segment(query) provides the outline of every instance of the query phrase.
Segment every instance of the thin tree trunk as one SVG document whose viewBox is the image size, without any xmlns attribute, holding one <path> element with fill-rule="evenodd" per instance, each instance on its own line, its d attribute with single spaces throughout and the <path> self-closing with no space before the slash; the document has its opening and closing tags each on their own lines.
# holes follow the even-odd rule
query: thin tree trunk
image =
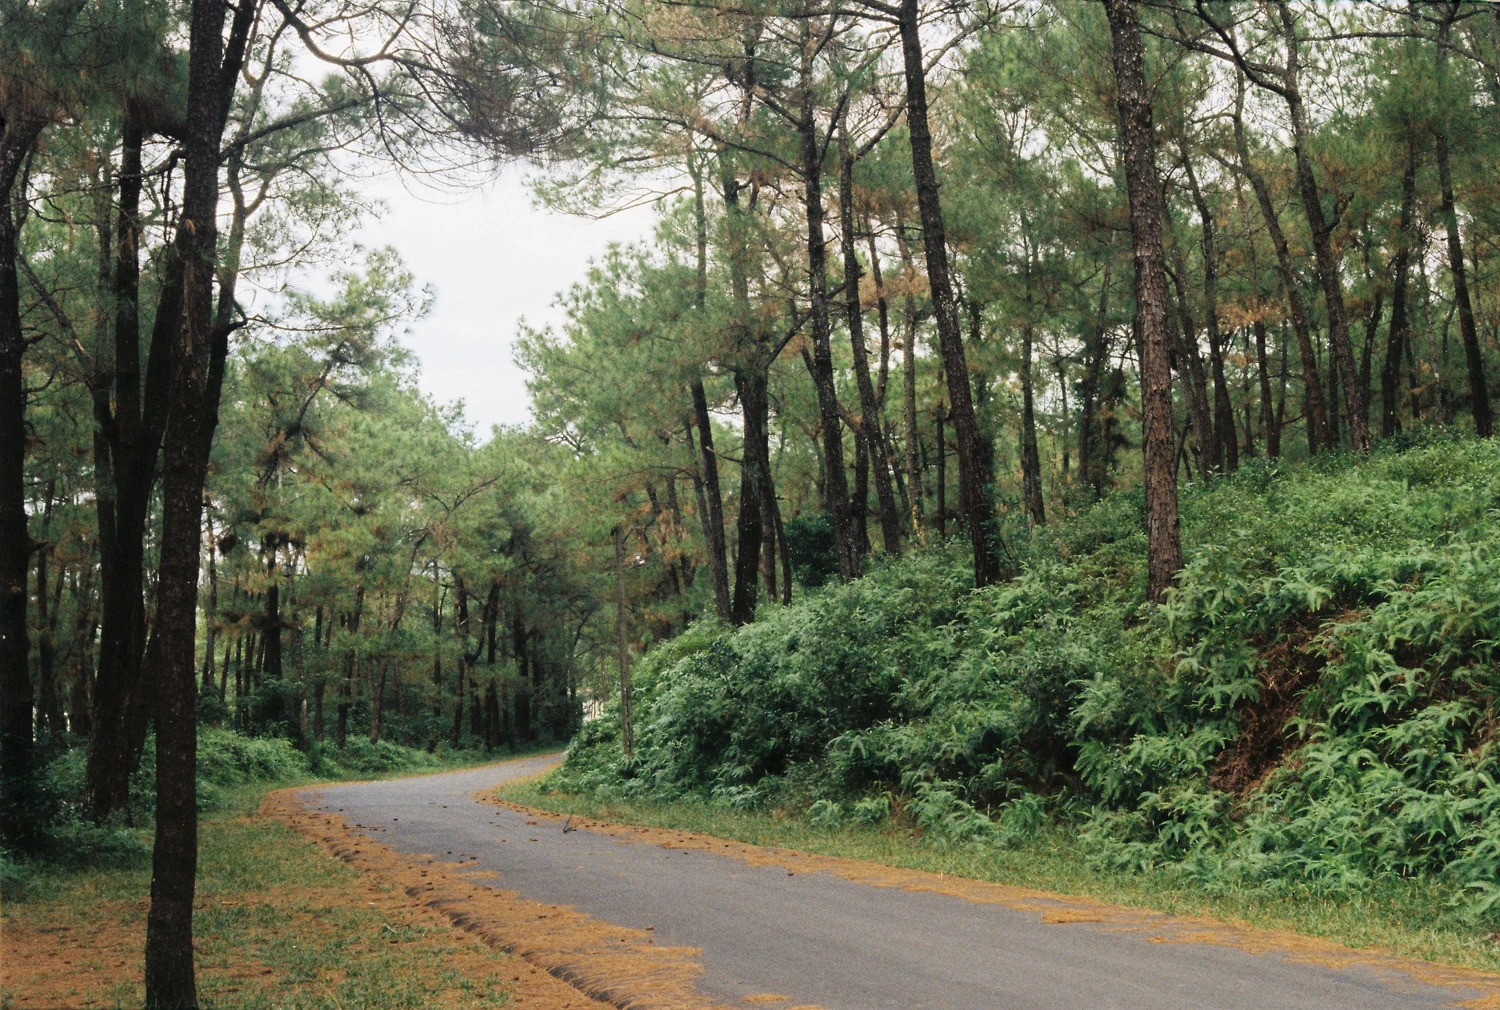
<svg viewBox="0 0 1500 1010">
<path fill-rule="evenodd" d="M 1243 122 L 1244 77 L 1237 78 L 1236 102 L 1233 123 L 1240 166 L 1253 189 L 1275 251 L 1294 333 L 1298 344 L 1307 402 L 1307 435 L 1309 455 L 1315 454 L 1329 442 L 1327 413 L 1308 322 L 1308 314 L 1292 264 L 1290 250 L 1264 178 L 1253 165 Z"/>
<path fill-rule="evenodd" d="M 924 500 L 923 485 L 923 469 L 920 462 L 920 440 L 917 417 L 915 345 L 917 337 L 918 322 L 916 308 L 908 287 L 907 293 L 903 295 L 903 409 L 905 461 L 912 533 L 918 537 L 922 532 Z M 903 281 L 909 281 L 914 273 L 907 244 L 898 227 L 898 242 L 902 259 Z"/>
<path fill-rule="evenodd" d="M 1213 432 L 1212 413 L 1208 395 L 1208 380 L 1203 364 L 1197 336 L 1197 328 L 1186 289 L 1186 263 L 1181 243 L 1174 240 L 1172 244 L 1175 256 L 1175 270 L 1170 277 L 1175 289 L 1179 332 L 1175 332 L 1172 319 L 1168 317 L 1169 338 L 1177 350 L 1178 366 L 1184 380 L 1190 423 L 1198 447 L 1200 468 L 1203 473 L 1222 472 L 1222 458 L 1219 441 Z M 1163 222 L 1169 229 L 1172 220 L 1168 216 Z"/>
<path fill-rule="evenodd" d="M 851 151 L 846 116 L 841 118 L 839 132 L 840 174 L 840 223 L 844 276 L 844 295 L 847 325 L 850 337 L 855 377 L 860 399 L 861 414 L 857 433 L 865 449 L 867 467 L 872 467 L 883 542 L 886 553 L 893 555 L 900 554 L 900 520 L 891 481 L 891 464 L 886 452 L 880 403 L 871 380 L 864 338 L 860 284 L 861 270 L 857 255 L 853 203 L 853 175 L 854 155 Z M 862 513 L 867 512 L 866 499 L 856 490 L 856 501 Z M 868 550 L 868 532 L 862 529 L 860 536 L 862 549 Z M 884 315 L 884 298 L 880 295 L 882 319 Z"/>
<path fill-rule="evenodd" d="M 934 417 L 936 436 L 936 521 L 939 540 L 946 539 L 947 534 L 946 525 L 948 516 L 946 498 L 947 483 L 946 468 L 947 449 L 944 436 L 944 425 L 946 417 L 943 404 L 940 400 L 934 409 Z"/>
<path fill-rule="evenodd" d="M 56 737 L 63 731 L 61 714 L 59 710 L 55 682 L 54 626 L 56 606 L 49 608 L 49 561 L 55 550 L 52 540 L 51 531 L 55 500 L 55 481 L 48 480 L 44 496 L 43 519 L 43 540 L 35 545 L 37 558 L 36 565 L 37 572 L 36 587 L 38 613 L 37 670 L 38 674 L 36 708 L 37 721 L 36 736 L 40 738 L 44 730 L 49 737 Z M 57 582 L 59 590 L 66 570 L 59 572 Z"/>
<path fill-rule="evenodd" d="M 762 459 L 767 444 L 766 427 L 768 408 L 767 379 L 763 371 L 755 370 L 736 370 L 735 376 L 741 402 L 744 426 L 739 514 L 737 525 L 738 541 L 732 614 L 732 624 L 742 625 L 754 621 L 758 592 L 757 575 L 762 546 L 761 487 L 768 461 Z"/>
<path fill-rule="evenodd" d="M 1091 336 L 1081 393 L 1079 441 L 1079 461 L 1080 473 L 1084 480 L 1092 486 L 1096 497 L 1102 497 L 1107 449 L 1101 434 L 1097 446 L 1095 433 L 1099 388 L 1105 362 L 1109 355 L 1108 304 L 1111 270 L 1110 264 L 1106 262 L 1101 282 L 1099 304 Z"/>
<path fill-rule="evenodd" d="M 830 340 L 830 320 L 827 299 L 827 270 L 821 185 L 824 149 L 820 143 L 813 105 L 811 22 L 803 19 L 800 66 L 800 119 L 798 126 L 801 149 L 810 306 L 809 321 L 812 362 L 827 471 L 827 494 L 841 579 L 859 578 L 861 562 L 850 513 L 849 494 L 844 458 L 843 433 L 833 371 Z"/>
<path fill-rule="evenodd" d="M 1339 400 L 1339 376 L 1336 362 L 1330 352 L 1328 364 L 1328 385 L 1330 401 L 1329 420 L 1329 436 L 1333 446 L 1337 447 L 1341 444 Z"/>
<path fill-rule="evenodd" d="M 701 483 L 708 510 L 702 518 L 713 586 L 716 613 L 721 621 L 729 623 L 732 619 L 722 494 L 706 395 L 701 377 L 694 377 L 691 388 L 695 420 L 701 440 L 701 476 L 695 472 L 695 481 Z M 706 311 L 707 271 L 707 226 L 702 171 L 695 158 L 689 164 L 694 186 L 695 233 L 697 260 L 695 306 L 701 318 Z"/>
<path fill-rule="evenodd" d="M 382 721 L 384 709 L 384 698 L 388 671 L 390 664 L 390 659 L 384 659 L 379 664 L 379 674 L 371 679 L 371 718 L 369 734 L 369 740 L 372 745 L 378 744 L 382 727 Z"/>
<path fill-rule="evenodd" d="M 1260 414 L 1266 447 L 1267 458 L 1273 460 L 1280 457 L 1280 427 L 1277 420 L 1270 379 L 1267 348 L 1267 333 L 1264 321 L 1258 318 L 1252 322 L 1252 331 L 1254 336 L 1261 404 Z"/>
<path fill-rule="evenodd" d="M 1449 263 L 1467 368 L 1472 412 L 1476 433 L 1486 439 L 1493 435 L 1493 421 L 1482 355 L 1468 283 L 1467 273 L 1456 211 L 1450 164 L 1447 133 L 1440 127 L 1434 132 Z M 1444 59 L 1447 50 L 1440 50 L 1440 60 Z"/>
<path fill-rule="evenodd" d="M 968 370 L 948 263 L 946 234 L 933 158 L 919 22 L 920 7 L 917 0 L 902 0 L 898 17 L 905 75 L 907 120 L 915 185 L 922 227 L 930 291 L 955 430 L 959 468 L 960 502 L 972 544 L 975 585 L 982 588 L 993 580 L 993 568 L 988 545 L 988 519 L 982 487 L 983 464 L 979 456 L 979 431 L 969 383 Z"/>
<path fill-rule="evenodd" d="M 633 720 L 630 675 L 629 667 L 630 661 L 627 622 L 627 610 L 624 571 L 624 557 L 623 536 L 621 527 L 617 526 L 612 530 L 616 565 L 616 617 L 620 688 L 620 719 L 622 752 L 628 757 L 633 754 Z"/>
<path fill-rule="evenodd" d="M 214 660 L 218 621 L 217 579 L 215 558 L 216 542 L 213 531 L 212 517 L 205 513 L 205 524 L 207 539 L 205 555 L 209 589 L 209 598 L 205 615 L 205 638 L 203 672 L 201 689 L 204 694 L 211 693 L 214 687 Z"/>
<path fill-rule="evenodd" d="M 1173 429 L 1165 264 L 1161 233 L 1164 211 L 1156 163 L 1150 99 L 1145 76 L 1144 55 L 1135 0 L 1104 0 L 1112 35 L 1114 67 L 1123 159 L 1126 170 L 1136 271 L 1137 310 L 1141 340 L 1145 502 L 1148 543 L 1148 598 L 1161 602 L 1182 566 Z"/>
<path fill-rule="evenodd" d="M 1388 439 L 1400 429 L 1399 414 L 1400 384 L 1402 359 L 1407 350 L 1410 265 L 1414 238 L 1416 145 L 1409 142 L 1403 175 L 1401 212 L 1399 221 L 1400 241 L 1393 263 L 1392 313 L 1387 336 L 1387 343 L 1381 375 L 1381 436 Z"/>
<path fill-rule="evenodd" d="M 167 255 L 152 331 L 149 362 L 143 387 L 141 379 L 138 306 L 141 167 L 142 130 L 127 121 L 122 152 L 115 288 L 115 412 L 110 416 L 107 388 L 95 389 L 96 459 L 105 458 L 114 483 L 97 499 L 101 555 L 101 618 L 99 667 L 96 679 L 93 729 L 85 775 L 85 803 L 96 822 L 127 803 L 129 774 L 136 768 L 144 745 L 155 686 L 147 682 L 144 664 L 146 629 L 144 543 L 157 467 L 167 415 L 184 303 L 184 267 L 180 257 Z"/>
<path fill-rule="evenodd" d="M 1029 323 L 1022 327 L 1021 381 L 1022 389 L 1022 454 L 1023 496 L 1027 513 L 1028 522 L 1033 525 L 1042 525 L 1046 522 L 1041 483 L 1041 467 L 1037 443 L 1034 408 L 1033 353 L 1033 330 Z"/>
<path fill-rule="evenodd" d="M 1228 473 L 1239 469 L 1239 456 L 1233 408 L 1226 380 L 1224 365 L 1224 342 L 1219 323 L 1217 295 L 1218 259 L 1214 219 L 1202 192 L 1190 160 L 1184 151 L 1183 162 L 1191 194 L 1200 217 L 1203 270 L 1205 323 L 1208 335 L 1214 392 L 1214 436 L 1217 443 L 1216 453 Z"/>
<path fill-rule="evenodd" d="M 1344 387 L 1346 415 L 1353 448 L 1361 454 L 1369 449 L 1368 431 L 1363 421 L 1364 410 L 1349 333 L 1340 272 L 1340 262 L 1332 247 L 1332 235 L 1335 225 L 1327 220 L 1308 148 L 1308 128 L 1299 88 L 1299 46 L 1296 33 L 1296 16 L 1289 4 L 1281 4 L 1279 10 L 1286 49 L 1286 62 L 1282 88 L 1290 115 L 1298 187 L 1309 223 L 1318 275 L 1323 289 L 1329 332 L 1330 351 Z"/>
</svg>

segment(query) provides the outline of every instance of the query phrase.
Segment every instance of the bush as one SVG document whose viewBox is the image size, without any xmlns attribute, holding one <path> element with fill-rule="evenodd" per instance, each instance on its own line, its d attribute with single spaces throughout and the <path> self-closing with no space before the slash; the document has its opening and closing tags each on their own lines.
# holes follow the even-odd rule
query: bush
<svg viewBox="0 0 1500 1010">
<path fill-rule="evenodd" d="M 849 585 L 831 585 L 738 631 L 704 626 L 651 652 L 637 668 L 635 757 L 621 756 L 616 711 L 587 726 L 553 787 L 611 798 L 699 799 L 736 806 L 793 804 L 828 825 L 874 809 L 899 809 L 912 826 L 948 838 L 1008 845 L 1032 835 L 1049 815 L 1073 824 L 1097 858 L 1119 868 L 1163 867 L 1204 880 L 1325 893 L 1348 892 L 1385 877 L 1414 876 L 1446 883 L 1461 914 L 1500 919 L 1500 752 L 1494 715 L 1500 687 L 1492 644 L 1500 640 L 1500 447 L 1427 435 L 1362 458 L 1328 457 L 1293 472 L 1257 461 L 1229 477 L 1184 485 L 1181 503 L 1186 566 L 1166 605 L 1147 605 L 1140 494 L 1112 495 L 1064 521 L 1007 539 L 1019 576 L 974 593 L 963 552 L 945 547 L 912 553 Z"/>
</svg>

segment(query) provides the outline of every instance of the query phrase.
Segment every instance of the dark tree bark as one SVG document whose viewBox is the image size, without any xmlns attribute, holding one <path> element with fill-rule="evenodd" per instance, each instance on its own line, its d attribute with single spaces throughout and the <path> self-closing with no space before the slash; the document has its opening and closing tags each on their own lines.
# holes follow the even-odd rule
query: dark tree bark
<svg viewBox="0 0 1500 1010">
<path fill-rule="evenodd" d="M 1365 424 L 1369 425 L 1371 379 L 1372 375 L 1373 350 L 1378 338 L 1378 333 L 1383 314 L 1385 293 L 1383 283 L 1372 278 L 1375 288 L 1374 301 L 1369 315 L 1366 319 L 1365 338 L 1361 349 L 1359 370 L 1361 387 L 1364 391 L 1363 399 Z"/>
<path fill-rule="evenodd" d="M 822 182 L 824 149 L 814 113 L 811 65 L 813 56 L 810 21 L 804 20 L 801 51 L 798 124 L 805 212 L 809 289 L 809 323 L 813 379 L 817 395 L 826 470 L 828 507 L 831 516 L 840 578 L 847 580 L 860 576 L 860 556 L 851 520 L 843 444 L 843 431 L 833 372 L 830 338 L 830 316 L 828 307 L 826 245 L 823 225 Z"/>
<path fill-rule="evenodd" d="M 840 226 L 844 274 L 844 301 L 861 412 L 857 433 L 865 449 L 868 467 L 872 467 L 884 548 L 888 554 L 900 554 L 900 521 L 891 480 L 891 462 L 887 455 L 883 429 L 881 406 L 871 379 L 864 336 L 860 286 L 861 269 L 858 258 L 854 222 L 853 193 L 853 170 L 855 155 L 850 146 L 846 118 L 841 118 L 839 133 L 840 173 Z M 879 294 L 884 332 L 884 297 Z M 863 508 L 865 499 L 856 492 L 857 503 Z M 861 538 L 867 546 L 868 538 L 865 534 Z"/>
<path fill-rule="evenodd" d="M 933 158 L 919 20 L 920 8 L 917 0 L 901 0 L 899 19 L 906 89 L 906 111 L 915 186 L 922 227 L 930 291 L 956 436 L 961 507 L 972 544 L 976 588 L 988 585 L 995 578 L 988 544 L 989 524 L 981 485 L 984 467 L 980 454 L 980 439 L 948 261 L 946 234 Z"/>
<path fill-rule="evenodd" d="M 946 539 L 947 533 L 946 527 L 948 516 L 946 496 L 947 486 L 946 462 L 947 454 L 944 433 L 944 426 L 946 418 L 944 405 L 941 401 L 934 407 L 934 416 L 936 440 L 936 469 L 935 492 L 936 521 L 939 540 Z"/>
<path fill-rule="evenodd" d="M 1204 368 L 1197 335 L 1197 326 L 1186 290 L 1187 267 L 1181 243 L 1174 239 L 1175 270 L 1169 274 L 1176 293 L 1176 322 L 1168 315 L 1169 339 L 1176 352 L 1176 365 L 1183 379 L 1189 420 L 1197 445 L 1202 473 L 1222 473 L 1222 459 L 1220 442 L 1213 431 L 1212 414 L 1208 392 L 1208 378 Z M 1164 221 L 1169 230 L 1172 222 L 1169 215 Z"/>
<path fill-rule="evenodd" d="M 523 744 L 531 741 L 531 713 L 529 685 L 529 674 L 528 633 L 525 627 L 521 602 L 518 598 L 514 605 L 512 621 L 512 648 L 516 663 L 517 680 L 514 707 L 517 740 Z"/>
<path fill-rule="evenodd" d="M 1280 457 L 1280 425 L 1277 418 L 1270 379 L 1267 349 L 1267 334 L 1264 322 L 1258 318 L 1252 322 L 1260 392 L 1260 415 L 1266 447 L 1267 458 L 1273 460 Z"/>
<path fill-rule="evenodd" d="M 777 543 L 777 536 L 774 522 L 775 506 L 774 490 L 769 479 L 761 483 L 760 519 L 761 523 L 761 541 L 760 572 L 762 584 L 767 599 L 773 601 L 777 599 L 776 551 Z M 770 474 L 769 463 L 765 469 L 766 475 Z M 766 456 L 769 461 L 769 451 Z"/>
<path fill-rule="evenodd" d="M 93 390 L 101 568 L 100 661 L 96 680 L 93 728 L 85 777 L 85 800 L 92 817 L 100 821 L 127 801 L 129 776 L 138 763 L 150 714 L 151 686 L 143 681 L 146 632 L 144 544 L 174 365 L 174 348 L 183 306 L 183 266 L 179 258 L 168 255 L 151 337 L 148 365 L 142 386 L 138 303 L 142 129 L 127 120 L 122 145 L 116 242 L 115 295 L 114 412 L 110 411 L 108 382 L 97 381 Z"/>
<path fill-rule="evenodd" d="M 1410 266 L 1414 240 L 1416 148 L 1413 142 L 1408 147 L 1402 185 L 1402 200 L 1399 225 L 1401 239 L 1393 261 L 1392 313 L 1387 336 L 1387 343 L 1381 375 L 1381 436 L 1388 439 L 1400 429 L 1399 412 L 1401 366 L 1407 343 L 1409 326 L 1408 314 Z"/>
<path fill-rule="evenodd" d="M 1165 262 L 1161 234 L 1164 210 L 1156 163 L 1150 99 L 1145 76 L 1144 56 L 1136 0 L 1103 0 L 1111 28 L 1122 154 L 1126 172 L 1136 273 L 1136 296 L 1141 346 L 1146 524 L 1148 539 L 1148 597 L 1161 602 L 1182 566 L 1173 429 Z"/>
<path fill-rule="evenodd" d="M 29 671 L 27 604 L 31 546 L 25 502 L 25 393 L 22 362 L 27 343 L 21 322 L 19 288 L 19 224 L 13 212 L 14 192 L 24 163 L 46 124 L 41 119 L 29 120 L 7 110 L 0 112 L 0 708 L 0 828 L 7 839 L 17 839 L 26 829 L 25 816 L 16 812 L 29 788 L 33 752 L 32 687 Z"/>
<path fill-rule="evenodd" d="M 1243 122 L 1244 78 L 1239 77 L 1233 125 L 1240 167 L 1253 189 L 1275 251 L 1294 333 L 1298 344 L 1307 404 L 1307 435 L 1309 456 L 1329 444 L 1327 412 L 1309 327 L 1307 311 L 1292 263 L 1290 250 L 1264 178 L 1253 165 Z"/>
<path fill-rule="evenodd" d="M 1446 233 L 1448 257 L 1467 368 L 1472 413 L 1476 432 L 1481 437 L 1488 438 L 1493 436 L 1493 421 L 1480 342 L 1478 336 L 1456 210 L 1450 163 L 1447 132 L 1441 127 L 1434 129 L 1437 165 L 1441 190 L 1442 212 Z M 1446 49 L 1439 49 L 1439 60 L 1446 62 Z M 1446 21 L 1442 29 L 1446 35 Z"/>
<path fill-rule="evenodd" d="M 36 736 L 40 738 L 44 730 L 50 736 L 54 737 L 64 732 L 55 683 L 55 655 L 54 640 L 56 607 L 49 608 L 49 561 L 55 551 L 51 539 L 51 529 L 55 500 L 55 483 L 49 480 L 44 497 L 43 522 L 42 528 L 43 540 L 36 544 L 36 587 L 38 612 L 37 671 L 38 675 L 36 705 L 37 717 Z M 66 570 L 58 572 L 57 587 L 59 591 Z"/>
<path fill-rule="evenodd" d="M 918 322 L 915 303 L 908 289 L 903 298 L 903 431 L 911 527 L 914 537 L 921 534 L 924 508 L 923 471 L 920 460 L 920 441 L 917 414 L 915 350 Z M 909 279 L 913 273 L 909 250 L 899 225 L 897 239 L 902 258 L 903 280 Z"/>
<path fill-rule="evenodd" d="M 1098 308 L 1090 337 L 1081 391 L 1079 442 L 1079 464 L 1081 477 L 1093 488 L 1096 497 L 1102 496 L 1105 477 L 1105 460 L 1107 451 L 1100 433 L 1096 433 L 1100 386 L 1104 367 L 1109 355 L 1108 303 L 1111 274 L 1110 264 L 1106 263 L 1102 276 Z"/>
<path fill-rule="evenodd" d="M 695 488 L 701 485 L 708 512 L 702 516 L 706 546 L 708 551 L 716 612 L 720 620 L 729 623 L 732 617 L 722 494 L 705 389 L 701 377 L 693 379 L 691 388 L 695 422 L 699 432 L 701 448 L 701 473 L 695 473 Z M 702 171 L 694 158 L 689 164 L 694 186 L 695 233 L 697 258 L 695 305 L 700 314 L 706 311 L 707 275 L 707 228 Z M 690 446 L 692 437 L 690 430 L 688 435 Z"/>
<path fill-rule="evenodd" d="M 865 436 L 856 425 L 854 479 L 850 500 L 850 519 L 852 524 L 855 549 L 862 555 L 872 553 L 872 547 L 869 536 L 870 457 Z"/>
<path fill-rule="evenodd" d="M 1363 421 L 1364 412 L 1349 332 L 1341 278 L 1341 264 L 1332 246 L 1332 236 L 1336 223 L 1328 220 L 1323 207 L 1321 194 L 1312 165 L 1306 116 L 1299 85 L 1299 45 L 1296 32 L 1296 16 L 1289 4 L 1278 5 L 1286 49 L 1286 62 L 1282 79 L 1282 96 L 1287 104 L 1290 115 L 1298 187 L 1309 223 L 1318 275 L 1323 290 L 1329 329 L 1330 352 L 1344 388 L 1344 400 L 1352 445 L 1358 453 L 1369 450 L 1368 430 Z"/>
<path fill-rule="evenodd" d="M 766 426 L 769 406 L 766 375 L 760 370 L 737 370 L 735 376 L 740 398 L 744 425 L 739 512 L 737 525 L 738 549 L 736 558 L 732 621 L 737 626 L 754 621 L 758 590 L 758 568 L 762 547 L 761 486 L 768 477 L 767 441 Z"/>
<path fill-rule="evenodd" d="M 624 559 L 623 536 L 621 528 L 617 526 L 612 530 L 616 567 L 616 617 L 620 688 L 620 719 L 622 752 L 628 757 L 633 754 L 633 717 L 629 666 L 630 662 L 627 623 L 627 606 L 624 573 Z"/>
<path fill-rule="evenodd" d="M 1204 308 L 1214 389 L 1214 436 L 1216 443 L 1216 453 L 1227 472 L 1234 472 L 1239 467 L 1238 448 L 1233 408 L 1228 389 L 1224 366 L 1224 342 L 1219 323 L 1217 295 L 1218 259 L 1214 218 L 1202 192 L 1190 159 L 1184 153 L 1183 162 L 1191 193 L 1201 221 L 1201 243 L 1203 262 Z"/>
<path fill-rule="evenodd" d="M 145 976 L 146 1006 L 152 1010 L 177 1010 L 197 1006 L 192 939 L 192 917 L 197 859 L 195 638 L 203 488 L 218 410 L 228 332 L 215 327 L 213 297 L 217 248 L 218 174 L 222 136 L 256 6 L 246 1 L 237 8 L 227 47 L 223 33 L 228 7 L 226 0 L 194 0 L 190 25 L 187 124 L 182 212 L 175 248 L 183 270 L 182 331 L 172 370 L 170 409 L 162 453 L 162 529 L 153 638 L 155 714 L 157 753 L 157 804 L 150 911 L 148 915 Z"/>
<path fill-rule="evenodd" d="M 714 449 L 710 416 L 707 408 L 705 391 L 701 381 L 695 381 L 692 387 L 696 424 L 700 433 L 701 455 L 701 473 L 695 471 L 695 489 L 701 492 L 706 508 L 702 521 L 709 560 L 716 611 L 720 619 L 728 623 L 732 617 L 728 578 L 727 552 L 723 503 L 719 477 L 717 455 Z M 692 442 L 691 425 L 687 436 L 691 447 Z"/>
<path fill-rule="evenodd" d="M 217 577 L 215 557 L 216 551 L 216 544 L 211 516 L 205 514 L 205 528 L 207 535 L 207 541 L 205 553 L 205 566 L 208 574 L 209 596 L 205 614 L 205 643 L 201 691 L 206 695 L 214 690 L 214 655 L 218 626 L 218 612 Z M 319 608 L 319 624 L 321 624 L 321 608 Z"/>
<path fill-rule="evenodd" d="M 1041 467 L 1037 443 L 1034 407 L 1033 352 L 1033 329 L 1028 323 L 1022 329 L 1021 383 L 1022 387 L 1022 436 L 1021 455 L 1023 483 L 1023 498 L 1029 523 L 1042 526 L 1046 522 L 1041 483 Z"/>
</svg>

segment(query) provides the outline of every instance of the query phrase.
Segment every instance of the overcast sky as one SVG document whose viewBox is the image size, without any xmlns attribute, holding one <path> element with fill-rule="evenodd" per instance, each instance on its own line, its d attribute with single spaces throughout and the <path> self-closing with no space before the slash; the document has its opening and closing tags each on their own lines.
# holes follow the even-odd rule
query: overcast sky
<svg viewBox="0 0 1500 1010">
<path fill-rule="evenodd" d="M 386 202 L 389 211 L 380 221 L 365 227 L 355 239 L 365 246 L 389 245 L 397 249 L 420 285 L 430 285 L 436 294 L 431 312 L 415 324 L 407 343 L 421 361 L 421 387 L 442 402 L 463 399 L 467 417 L 482 439 L 492 424 L 522 423 L 530 418 L 523 374 L 513 362 L 513 345 L 521 319 L 534 326 L 558 322 L 562 315 L 553 305 L 556 295 L 584 277 L 591 259 L 598 258 L 611 242 L 627 242 L 648 236 L 654 223 L 654 211 L 646 206 L 601 220 L 586 220 L 535 209 L 519 170 L 509 169 L 486 186 L 460 194 L 426 189 L 392 178 L 373 180 L 363 188 Z"/>
</svg>

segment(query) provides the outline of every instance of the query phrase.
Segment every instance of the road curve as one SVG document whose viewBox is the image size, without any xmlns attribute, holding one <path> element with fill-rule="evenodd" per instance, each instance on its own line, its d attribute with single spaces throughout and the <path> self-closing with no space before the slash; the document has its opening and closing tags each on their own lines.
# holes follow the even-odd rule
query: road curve
<svg viewBox="0 0 1500 1010">
<path fill-rule="evenodd" d="M 1333 967 L 1275 952 L 1257 953 L 1214 943 L 1154 943 L 1149 930 L 1119 930 L 1094 922 L 1048 922 L 1036 912 L 919 890 L 873 886 L 829 873 L 790 873 L 780 865 L 757 865 L 699 849 L 674 849 L 646 843 L 619 844 L 612 836 L 587 829 L 562 832 L 559 825 L 475 801 L 473 793 L 513 778 L 536 774 L 558 759 L 543 756 L 452 773 L 374 783 L 319 787 L 300 794 L 311 809 L 339 814 L 350 827 L 399 852 L 468 859 L 470 865 L 499 874 L 490 884 L 542 903 L 571 906 L 606 923 L 640 929 L 652 927 L 659 943 L 701 948 L 703 972 L 697 982 L 706 997 L 731 1003 L 767 993 L 786 997 L 773 1005 L 849 1010 L 892 1008 L 1055 1010 L 1384 1010 L 1451 1006 L 1491 991 L 1430 984 L 1410 974 L 1357 965 Z"/>
</svg>

